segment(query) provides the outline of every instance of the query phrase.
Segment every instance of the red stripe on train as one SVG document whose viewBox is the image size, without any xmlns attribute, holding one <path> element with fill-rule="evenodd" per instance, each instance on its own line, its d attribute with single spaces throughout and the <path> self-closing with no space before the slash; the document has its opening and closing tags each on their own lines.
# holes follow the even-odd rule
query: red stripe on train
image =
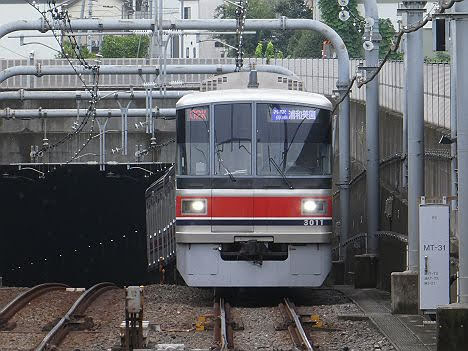
<svg viewBox="0 0 468 351">
<path fill-rule="evenodd" d="M 309 215 L 302 215 L 301 210 L 301 204 L 303 199 L 315 199 L 327 201 L 327 211 L 325 214 L 313 215 L 313 217 L 332 217 L 332 201 L 330 196 L 291 197 L 213 197 L 177 196 L 176 205 L 176 217 L 191 217 L 195 216 L 206 217 L 274 217 L 281 217 L 285 218 L 294 217 L 312 217 Z M 186 199 L 192 199 L 203 198 L 207 199 L 208 210 L 206 215 L 182 215 L 181 210 L 181 198 Z"/>
</svg>

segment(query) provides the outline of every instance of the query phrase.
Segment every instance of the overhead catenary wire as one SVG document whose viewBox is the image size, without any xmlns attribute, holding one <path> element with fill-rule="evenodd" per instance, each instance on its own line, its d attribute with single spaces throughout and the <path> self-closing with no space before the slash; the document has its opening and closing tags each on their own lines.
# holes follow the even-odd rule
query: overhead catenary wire
<svg viewBox="0 0 468 351">
<path fill-rule="evenodd" d="M 247 12 L 248 0 L 239 0 L 236 9 L 236 17 L 237 23 L 236 34 L 237 44 L 236 67 L 236 72 L 240 71 L 243 66 L 243 38 L 245 26 L 245 21 Z"/>
<path fill-rule="evenodd" d="M 397 52 L 404 34 L 414 32 L 422 28 L 431 20 L 433 15 L 432 13 L 428 13 L 424 19 L 419 22 L 407 27 L 408 28 L 403 28 L 396 34 L 392 45 L 385 55 L 381 61 L 379 65 L 372 73 L 369 77 L 362 81 L 359 81 L 356 75 L 352 78 L 349 85 L 347 89 L 340 97 L 337 101 L 331 113 L 334 114 L 339 106 L 345 99 L 351 93 L 353 85 L 358 81 L 357 86 L 359 88 L 360 88 L 375 79 L 375 77 L 379 74 L 383 67 L 390 58 L 390 54 Z M 440 6 L 438 13 L 444 13 L 448 9 L 452 7 L 455 3 L 463 0 L 452 0 L 444 4 L 443 2 Z"/>
<path fill-rule="evenodd" d="M 81 48 L 73 34 L 73 30 L 71 26 L 71 20 L 69 16 L 68 11 L 60 9 L 55 0 L 48 0 L 49 11 L 42 11 L 29 0 L 24 0 L 40 13 L 47 25 L 52 28 L 47 15 L 49 13 L 54 21 L 62 21 L 64 25 L 62 32 L 64 32 L 71 44 L 73 51 L 79 62 L 84 68 L 92 71 L 93 77 L 93 89 L 89 88 L 82 76 L 78 71 L 66 52 L 63 44 L 55 33 L 55 30 L 52 30 L 53 35 L 59 45 L 62 55 L 68 62 L 73 69 L 85 88 L 91 95 L 90 104 L 86 115 L 76 129 L 66 135 L 66 136 L 54 143 L 44 143 L 38 153 L 41 154 L 55 148 L 76 136 L 85 128 L 91 115 L 93 116 L 90 132 L 90 136 L 80 149 L 75 153 L 74 157 L 78 156 L 84 149 L 92 138 L 92 134 L 94 130 L 94 126 L 96 105 L 99 100 L 98 94 L 99 88 L 99 67 L 97 64 L 92 66 L 88 64 L 82 53 Z M 67 31 L 67 23 L 69 27 Z"/>
</svg>

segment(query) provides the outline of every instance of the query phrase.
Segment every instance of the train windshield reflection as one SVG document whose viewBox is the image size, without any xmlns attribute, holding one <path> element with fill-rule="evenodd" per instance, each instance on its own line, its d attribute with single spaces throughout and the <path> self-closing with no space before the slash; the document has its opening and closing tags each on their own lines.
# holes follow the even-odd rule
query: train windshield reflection
<svg viewBox="0 0 468 351">
<path fill-rule="evenodd" d="M 317 175 L 331 175 L 331 126 L 330 111 L 318 108 L 284 104 L 257 104 L 257 175 L 273 176 L 284 175 L 288 176 Z"/>
</svg>

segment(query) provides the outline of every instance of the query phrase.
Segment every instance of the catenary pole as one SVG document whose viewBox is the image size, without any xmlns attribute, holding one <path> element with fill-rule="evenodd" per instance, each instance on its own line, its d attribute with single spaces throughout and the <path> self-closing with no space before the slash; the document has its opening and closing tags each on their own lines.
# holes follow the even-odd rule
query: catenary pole
<svg viewBox="0 0 468 351">
<path fill-rule="evenodd" d="M 367 169 L 366 174 L 367 196 L 367 254 L 378 254 L 378 243 L 377 232 L 379 228 L 380 204 L 380 188 L 379 165 L 379 81 L 377 76 L 370 82 L 366 84 L 366 132 L 367 154 Z M 379 18 L 376 0 L 365 0 L 364 2 L 366 21 L 366 29 L 364 35 L 365 55 L 366 65 L 365 69 L 368 74 L 372 74 L 379 64 L 379 44 L 381 40 L 381 36 L 379 32 Z"/>
<path fill-rule="evenodd" d="M 457 78 L 456 87 L 456 92 L 459 97 L 465 96 L 465 98 L 457 98 L 457 132 L 458 178 L 458 225 L 459 247 L 459 303 L 468 303 L 468 201 L 468 100 L 465 95 L 468 90 L 468 71 L 466 64 L 468 61 L 468 46 L 466 40 L 468 36 L 468 22 L 467 18 L 468 8 L 468 1 L 463 1 L 455 3 L 455 9 L 456 13 L 460 13 L 460 17 L 455 16 L 456 36 L 456 60 L 455 73 Z"/>
<path fill-rule="evenodd" d="M 405 55 L 406 68 L 405 77 L 408 92 L 407 96 L 412 98 L 407 104 L 408 114 L 408 199 L 408 270 L 411 272 L 419 272 L 419 203 L 420 197 L 424 195 L 424 89 L 423 70 L 424 64 L 423 41 L 423 34 L 421 30 L 406 34 L 407 48 Z M 416 0 L 404 0 L 403 4 L 406 15 L 406 26 L 410 26 L 422 20 L 426 1 Z"/>
<path fill-rule="evenodd" d="M 454 20 L 450 20 L 450 48 L 451 52 L 450 89 L 451 92 L 450 97 L 450 123 L 452 144 L 451 145 L 451 195 L 457 197 L 457 124 L 457 96 L 456 92 L 457 82 L 457 73 L 456 40 L 456 23 Z M 456 199 L 452 201 L 452 208 L 454 211 L 457 207 L 457 201 Z"/>
</svg>

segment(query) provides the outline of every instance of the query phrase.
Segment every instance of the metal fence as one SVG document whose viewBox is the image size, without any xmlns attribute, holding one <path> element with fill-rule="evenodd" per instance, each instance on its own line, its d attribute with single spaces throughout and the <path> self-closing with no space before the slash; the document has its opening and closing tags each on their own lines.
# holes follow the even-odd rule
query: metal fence
<svg viewBox="0 0 468 351">
<path fill-rule="evenodd" d="M 424 64 L 424 85 L 425 121 L 439 127 L 450 128 L 450 64 Z M 336 82 L 338 75 L 338 61 L 334 59 L 277 59 L 271 61 L 270 64 L 282 66 L 296 73 L 303 81 L 307 91 L 328 95 L 331 95 L 336 86 Z M 390 61 L 385 64 L 379 76 L 380 82 L 380 107 L 401 114 L 403 110 L 403 98 L 404 76 L 403 63 L 398 61 Z M 29 88 L 32 83 L 35 88 L 44 89 L 56 88 L 63 89 L 77 89 L 82 87 L 82 83 L 77 76 L 45 76 L 40 78 L 32 77 L 18 76 L 9 79 L 0 85 L 0 88 L 7 89 Z M 100 86 L 115 87 L 141 86 L 144 81 L 153 77 L 141 77 L 137 75 L 109 75 L 100 77 Z M 197 84 L 210 76 L 203 74 L 191 74 L 187 75 L 170 75 L 165 78 L 165 82 L 172 86 Z M 158 59 L 102 59 L 102 65 L 158 65 L 164 62 Z M 166 63 L 172 65 L 185 64 L 235 64 L 234 59 L 226 58 L 224 59 L 168 59 Z M 28 65 L 28 60 L 0 60 L 0 69 L 21 65 Z M 351 96 L 354 101 L 365 102 L 365 88 L 353 87 Z M 34 64 L 47 65 L 69 65 L 66 59 L 51 59 L 49 60 L 36 60 Z M 355 75 L 362 60 L 351 60 L 351 74 Z M 246 64 L 266 64 L 266 59 L 246 59 Z M 91 83 L 91 77 L 84 77 Z M 408 98 L 411 103 L 411 97 Z"/>
</svg>

